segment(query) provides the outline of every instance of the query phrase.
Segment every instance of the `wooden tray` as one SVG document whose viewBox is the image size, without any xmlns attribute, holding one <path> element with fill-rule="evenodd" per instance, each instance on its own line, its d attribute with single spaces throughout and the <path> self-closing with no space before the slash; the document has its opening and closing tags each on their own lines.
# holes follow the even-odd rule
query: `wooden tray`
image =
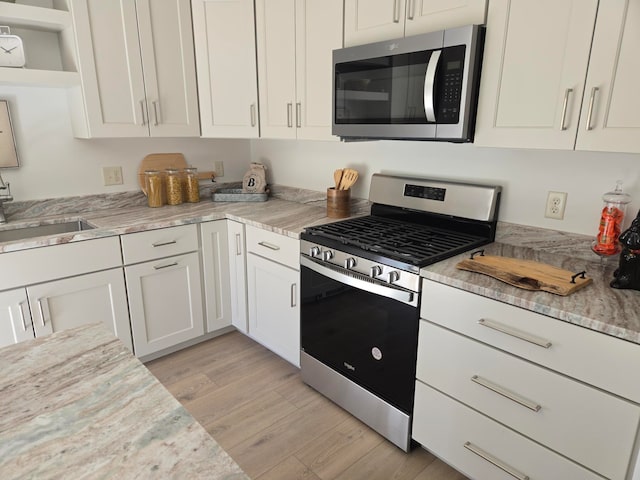
<svg viewBox="0 0 640 480">
<path fill-rule="evenodd" d="M 485 274 L 519 288 L 536 291 L 544 291 L 564 296 L 568 295 L 592 283 L 592 278 L 586 277 L 585 272 L 576 273 L 546 264 L 534 261 L 506 257 L 475 254 L 471 258 L 463 260 L 455 266 L 459 269 Z"/>
<path fill-rule="evenodd" d="M 182 153 L 156 153 L 154 154 L 150 154 L 144 157 L 138 169 L 138 183 L 145 195 L 146 195 L 145 177 L 144 172 L 147 170 L 156 170 L 163 171 L 168 168 L 182 169 L 189 166 L 188 165 Z M 197 172 L 199 180 L 204 180 L 213 179 L 216 172 L 210 171 Z"/>
</svg>

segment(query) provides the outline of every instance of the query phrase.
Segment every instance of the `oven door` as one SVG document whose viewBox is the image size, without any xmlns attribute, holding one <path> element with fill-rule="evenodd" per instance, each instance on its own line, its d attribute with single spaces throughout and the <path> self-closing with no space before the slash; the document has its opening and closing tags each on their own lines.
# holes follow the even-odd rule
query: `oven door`
<svg viewBox="0 0 640 480">
<path fill-rule="evenodd" d="M 302 255 L 301 260 L 301 345 L 302 351 L 409 415 L 413 406 L 419 315 L 419 294 L 385 285 L 352 272 L 342 271 L 339 267 L 322 265 Z"/>
</svg>

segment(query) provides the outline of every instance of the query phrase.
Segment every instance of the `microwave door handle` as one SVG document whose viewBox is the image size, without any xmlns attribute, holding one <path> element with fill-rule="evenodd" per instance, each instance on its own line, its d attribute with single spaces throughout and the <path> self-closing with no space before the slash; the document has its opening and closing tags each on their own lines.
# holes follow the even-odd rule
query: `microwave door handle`
<svg viewBox="0 0 640 480">
<path fill-rule="evenodd" d="M 440 50 L 434 50 L 432 53 L 428 63 L 425 75 L 424 90 L 424 105 L 427 121 L 436 123 L 436 120 L 434 102 L 434 95 L 435 77 L 438 64 L 442 51 Z"/>
</svg>

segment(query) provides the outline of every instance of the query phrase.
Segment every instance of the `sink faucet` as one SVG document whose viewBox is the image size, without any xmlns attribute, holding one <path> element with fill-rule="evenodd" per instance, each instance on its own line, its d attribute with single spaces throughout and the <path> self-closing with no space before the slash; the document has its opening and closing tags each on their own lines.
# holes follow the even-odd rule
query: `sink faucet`
<svg viewBox="0 0 640 480">
<path fill-rule="evenodd" d="M 0 173 L 0 224 L 3 224 L 7 222 L 6 216 L 4 210 L 4 202 L 11 201 L 13 200 L 10 190 L 10 184 L 7 182 L 5 183 Z"/>
</svg>

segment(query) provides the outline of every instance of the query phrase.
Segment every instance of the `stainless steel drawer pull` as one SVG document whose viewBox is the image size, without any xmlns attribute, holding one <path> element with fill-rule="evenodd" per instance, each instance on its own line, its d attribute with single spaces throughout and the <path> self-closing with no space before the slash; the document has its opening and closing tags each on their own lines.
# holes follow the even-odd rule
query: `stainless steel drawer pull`
<svg viewBox="0 0 640 480">
<path fill-rule="evenodd" d="M 241 256 L 242 255 L 241 236 L 239 233 L 235 235 L 236 239 L 236 254 L 237 256 Z"/>
<path fill-rule="evenodd" d="M 142 123 L 143 127 L 147 123 L 145 119 L 145 104 L 144 100 L 140 100 L 141 111 L 142 117 Z"/>
<path fill-rule="evenodd" d="M 21 322 L 23 329 L 24 333 L 25 331 L 26 333 L 27 329 L 23 308 L 23 305 L 27 302 L 21 302 L 18 304 L 18 308 Z"/>
<path fill-rule="evenodd" d="M 172 240 L 174 241 L 160 242 L 152 243 L 152 246 L 155 247 L 165 246 L 175 244 L 178 242 L 176 240 Z"/>
<path fill-rule="evenodd" d="M 297 306 L 297 283 L 296 285 L 295 283 L 291 285 L 291 307 L 293 308 Z"/>
<path fill-rule="evenodd" d="M 542 407 L 538 404 L 504 388 L 484 378 L 477 375 L 472 375 L 471 381 L 511 400 L 535 412 L 539 412 Z"/>
<path fill-rule="evenodd" d="M 256 125 L 256 107 L 255 103 L 252 103 L 250 106 L 250 121 L 251 127 L 255 127 Z"/>
<path fill-rule="evenodd" d="M 595 99 L 596 93 L 598 92 L 599 88 L 594 86 L 591 90 L 589 103 L 587 119 L 586 124 L 586 128 L 587 130 L 591 130 L 593 129 L 592 124 L 592 117 Z"/>
<path fill-rule="evenodd" d="M 276 251 L 280 250 L 280 247 L 276 245 L 271 244 L 267 242 L 261 241 L 263 242 L 259 242 L 258 245 L 265 247 L 272 250 Z"/>
<path fill-rule="evenodd" d="M 157 265 L 153 267 L 155 268 L 153 269 L 158 270 L 175 266 L 179 265 L 178 264 L 178 262 L 171 262 L 173 263 L 162 265 Z"/>
<path fill-rule="evenodd" d="M 570 88 L 566 88 L 564 98 L 563 104 L 561 120 L 561 130 L 566 130 L 567 128 L 566 121 L 566 117 L 568 105 L 569 98 L 570 94 L 574 91 Z"/>
<path fill-rule="evenodd" d="M 410 20 L 414 20 L 415 8 L 415 4 L 413 0 L 408 0 L 407 11 L 407 19 Z"/>
<path fill-rule="evenodd" d="M 481 319 L 477 321 L 481 325 L 489 328 L 528 342 L 544 348 L 549 348 L 552 346 L 551 342 L 541 337 L 536 336 L 502 324 L 486 319 Z"/>
<path fill-rule="evenodd" d="M 292 103 L 287 103 L 287 127 L 290 128 L 293 126 L 292 121 Z"/>
<path fill-rule="evenodd" d="M 302 103 L 298 102 L 296 104 L 296 128 L 301 128 L 301 104 Z"/>
<path fill-rule="evenodd" d="M 513 477 L 519 480 L 530 480 L 530 477 L 518 471 L 482 449 L 468 441 L 464 443 L 464 447 L 493 465 L 502 470 Z"/>
<path fill-rule="evenodd" d="M 398 0 L 394 0 L 393 7 L 393 22 L 395 23 L 399 23 L 400 19 L 399 4 Z"/>
<path fill-rule="evenodd" d="M 45 308 L 43 304 L 43 299 L 41 298 L 37 300 L 37 302 L 38 308 L 41 319 L 42 327 L 45 327 L 46 325 Z M 46 299 L 44 299 L 45 301 L 46 303 Z"/>
<path fill-rule="evenodd" d="M 159 124 L 158 106 L 158 102 L 154 100 L 152 103 L 154 108 L 154 126 L 158 126 Z"/>
</svg>

